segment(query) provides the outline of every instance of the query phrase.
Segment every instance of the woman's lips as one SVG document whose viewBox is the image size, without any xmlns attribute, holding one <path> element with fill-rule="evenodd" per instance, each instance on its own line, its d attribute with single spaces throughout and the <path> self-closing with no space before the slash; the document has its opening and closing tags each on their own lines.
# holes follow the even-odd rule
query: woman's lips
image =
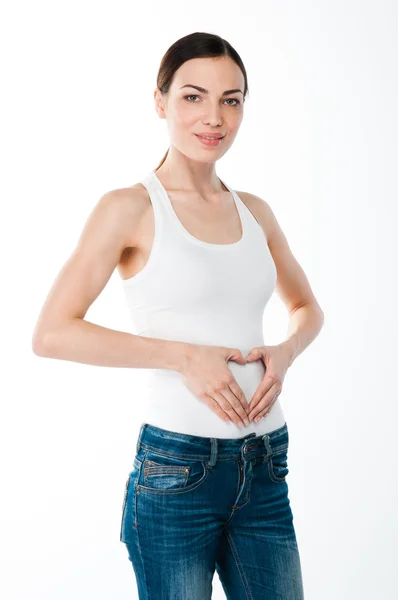
<svg viewBox="0 0 398 600">
<path fill-rule="evenodd" d="M 195 134 L 199 141 L 205 145 L 208 146 L 217 146 L 221 143 L 225 136 L 218 138 L 207 139 L 204 137 L 197 134 Z"/>
</svg>

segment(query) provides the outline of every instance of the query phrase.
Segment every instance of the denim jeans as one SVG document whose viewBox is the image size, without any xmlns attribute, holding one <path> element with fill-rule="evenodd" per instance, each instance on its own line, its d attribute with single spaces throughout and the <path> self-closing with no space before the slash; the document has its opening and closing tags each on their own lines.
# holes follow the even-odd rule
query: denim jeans
<svg viewBox="0 0 398 600">
<path fill-rule="evenodd" d="M 211 600 L 212 580 L 216 569 L 228 600 L 303 600 L 304 595 L 300 559 L 286 479 L 288 474 L 287 457 L 289 441 L 287 422 L 281 427 L 258 437 L 254 432 L 238 439 L 211 438 L 172 432 L 143 422 L 139 435 L 131 470 L 127 478 L 122 509 L 120 539 L 125 545 L 134 570 L 140 600 Z"/>
</svg>

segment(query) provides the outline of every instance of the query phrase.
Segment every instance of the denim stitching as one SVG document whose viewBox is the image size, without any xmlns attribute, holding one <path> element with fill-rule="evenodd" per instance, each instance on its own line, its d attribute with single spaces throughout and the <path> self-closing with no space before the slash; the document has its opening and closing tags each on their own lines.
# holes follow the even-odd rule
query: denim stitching
<svg viewBox="0 0 398 600">
<path fill-rule="evenodd" d="M 253 600 L 253 597 L 248 586 L 247 580 L 244 573 L 243 567 L 241 562 L 235 545 L 232 536 L 227 529 L 224 529 L 224 532 L 227 538 L 227 540 L 231 548 L 233 557 L 234 557 L 236 564 L 238 568 L 238 572 L 241 578 L 243 586 L 245 590 L 248 599 Z"/>
<path fill-rule="evenodd" d="M 125 517 L 128 490 L 130 483 L 130 475 L 129 475 L 125 483 L 124 496 L 122 507 L 122 512 L 121 523 L 119 539 L 122 541 Z"/>
<path fill-rule="evenodd" d="M 162 448 L 156 447 L 149 444 L 142 442 L 141 447 L 152 451 L 158 455 L 170 458 L 173 458 L 185 460 L 185 459 L 190 460 L 205 460 L 207 457 L 207 455 L 197 455 L 193 454 L 189 455 L 181 454 L 169 453 Z"/>
<path fill-rule="evenodd" d="M 272 458 L 274 453 L 273 453 L 269 456 L 268 465 L 268 469 L 269 475 L 272 481 L 276 483 L 284 483 L 288 474 L 288 472 L 284 477 L 280 478 L 275 475 L 273 471 L 273 463 Z"/>
<path fill-rule="evenodd" d="M 137 493 L 139 493 L 139 486 L 138 484 L 139 478 L 137 479 L 136 488 L 135 500 L 136 504 L 136 509 L 135 516 L 137 525 L 136 530 L 137 540 L 137 544 L 139 551 L 142 567 L 143 572 L 144 576 L 145 588 L 148 593 L 148 586 L 145 566 L 145 562 L 143 559 L 141 543 L 140 538 L 140 528 L 138 525 L 137 502 Z M 148 594 L 148 600 L 149 598 L 149 592 Z M 144 457 L 145 459 L 145 455 L 144 453 Z"/>
<path fill-rule="evenodd" d="M 135 507 L 134 514 L 135 512 L 134 526 L 137 530 L 137 536 L 138 534 L 138 529 L 139 525 L 138 518 L 138 501 L 137 496 L 139 493 L 139 480 L 140 480 L 143 467 L 145 459 L 146 454 L 147 456 L 147 452 L 145 449 L 143 456 L 141 464 L 139 468 L 134 488 L 134 497 Z"/>
<path fill-rule="evenodd" d="M 204 473 L 202 478 L 200 480 L 189 486 L 182 488 L 165 489 L 155 488 L 148 487 L 140 484 L 138 486 L 139 489 L 144 491 L 148 493 L 157 494 L 167 494 L 171 495 L 181 493 L 187 493 L 195 489 L 204 482 L 207 478 L 210 472 L 206 465 L 204 461 L 201 461 L 204 469 Z"/>
</svg>

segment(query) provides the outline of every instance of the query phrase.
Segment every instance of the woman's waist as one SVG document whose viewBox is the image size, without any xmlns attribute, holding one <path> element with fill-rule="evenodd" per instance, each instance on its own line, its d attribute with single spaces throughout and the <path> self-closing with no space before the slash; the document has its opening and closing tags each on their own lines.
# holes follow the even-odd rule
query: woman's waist
<svg viewBox="0 0 398 600">
<path fill-rule="evenodd" d="M 149 369 L 147 382 L 152 394 L 157 394 L 161 397 L 166 395 L 171 396 L 176 396 L 180 398 L 188 398 L 193 394 L 185 383 L 183 374 L 177 371 L 165 369 Z M 260 360 L 242 365 L 230 359 L 227 364 L 233 376 L 245 395 L 247 402 L 250 402 L 250 400 L 264 376 L 265 370 L 264 363 Z"/>
</svg>

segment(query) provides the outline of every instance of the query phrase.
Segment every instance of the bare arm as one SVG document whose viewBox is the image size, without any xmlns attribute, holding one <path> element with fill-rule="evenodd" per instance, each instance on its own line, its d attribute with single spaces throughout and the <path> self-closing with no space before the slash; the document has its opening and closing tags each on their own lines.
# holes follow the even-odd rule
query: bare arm
<svg viewBox="0 0 398 600">
<path fill-rule="evenodd" d="M 39 316 L 32 338 L 32 348 L 35 354 L 43 357 L 60 359 L 94 365 L 115 367 L 158 368 L 178 370 L 183 366 L 193 346 L 186 343 L 139 336 L 125 332 L 117 331 L 95 324 L 84 319 L 88 309 L 101 292 L 110 278 L 120 259 L 121 255 L 131 236 L 132 228 L 136 227 L 147 205 L 139 191 L 132 189 L 125 190 L 121 189 L 104 194 L 92 211 L 84 227 L 76 248 L 61 270 L 50 291 Z"/>
<path fill-rule="evenodd" d="M 253 194 L 242 192 L 238 192 L 262 227 L 266 236 L 269 248 L 277 269 L 277 276 L 276 291 L 284 303 L 289 313 L 289 321 L 287 338 L 281 345 L 285 347 L 289 356 L 290 365 L 301 352 L 317 337 L 324 323 L 324 314 L 312 291 L 308 280 L 301 266 L 293 255 L 286 238 L 269 204 L 259 197 Z"/>
</svg>

